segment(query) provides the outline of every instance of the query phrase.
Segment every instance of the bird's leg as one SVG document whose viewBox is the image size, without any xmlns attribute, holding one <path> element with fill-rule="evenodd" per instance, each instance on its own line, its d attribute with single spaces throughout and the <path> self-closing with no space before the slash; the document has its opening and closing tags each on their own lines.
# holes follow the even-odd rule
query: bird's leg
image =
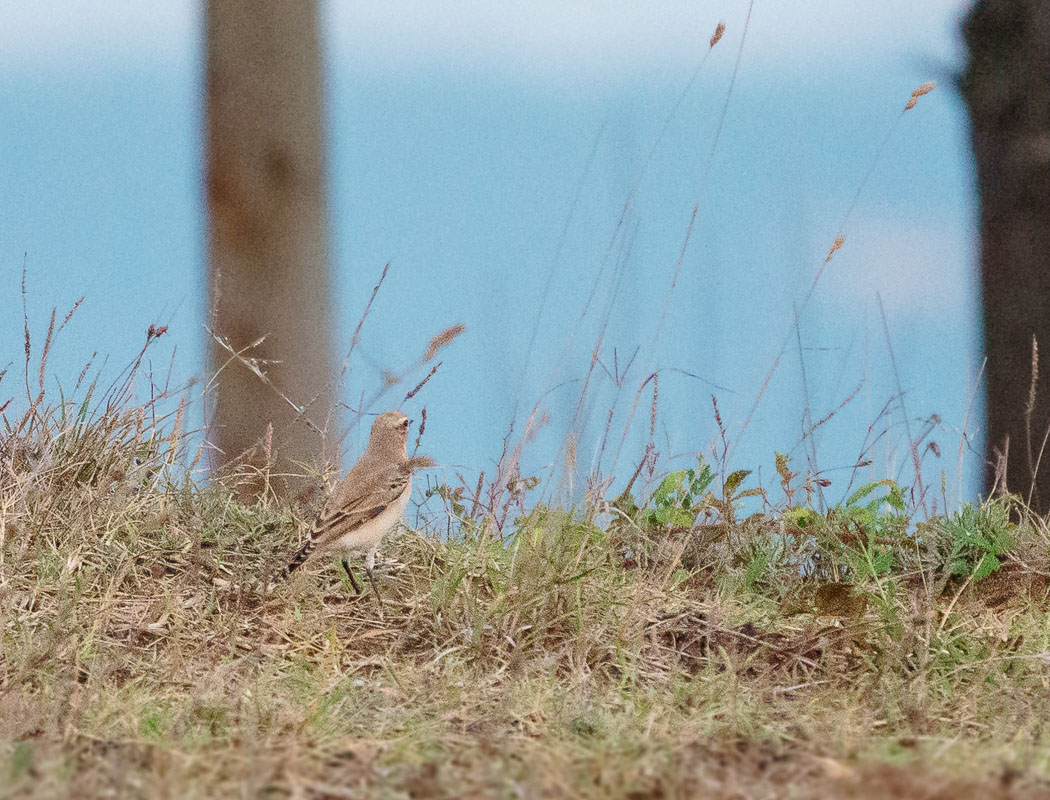
<svg viewBox="0 0 1050 800">
<path fill-rule="evenodd" d="M 354 576 L 347 559 L 342 559 L 342 565 L 356 594 L 357 595 L 361 595 L 362 591 Z"/>
<path fill-rule="evenodd" d="M 367 554 L 365 562 L 366 564 L 366 572 L 371 583 L 378 605 L 382 603 L 374 572 L 376 549 L 372 547 Z"/>
</svg>

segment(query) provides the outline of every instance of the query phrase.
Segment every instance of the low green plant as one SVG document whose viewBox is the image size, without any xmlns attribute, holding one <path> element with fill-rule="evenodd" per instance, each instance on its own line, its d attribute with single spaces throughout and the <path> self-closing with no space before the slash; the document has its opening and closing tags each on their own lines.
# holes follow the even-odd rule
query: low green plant
<svg viewBox="0 0 1050 800">
<path fill-rule="evenodd" d="M 794 505 L 785 509 L 782 516 L 787 533 L 796 538 L 805 557 L 799 568 L 813 579 L 859 583 L 885 575 L 899 564 L 899 552 L 907 532 L 908 523 L 902 489 L 893 481 L 887 479 L 867 483 L 852 492 L 845 500 L 822 513 L 808 506 Z M 881 488 L 887 492 L 871 497 Z"/>
<path fill-rule="evenodd" d="M 969 501 L 958 511 L 937 520 L 932 526 L 936 542 L 936 550 L 942 570 L 953 576 L 966 577 L 978 582 L 1000 569 L 1003 563 L 1002 559 L 1014 547 L 1016 539 L 1016 525 L 1010 520 L 1010 509 L 1003 500 L 994 499 L 975 504 Z"/>
<path fill-rule="evenodd" d="M 664 477 L 643 508 L 637 510 L 636 517 L 642 525 L 649 529 L 660 529 L 693 528 L 705 514 L 714 515 L 718 520 L 735 525 L 737 512 L 745 499 L 765 496 L 760 488 L 741 489 L 742 484 L 751 474 L 751 470 L 738 470 L 730 473 L 721 484 L 719 495 L 709 490 L 718 476 L 705 461 L 703 456 L 698 456 L 696 467 L 672 472 Z"/>
</svg>

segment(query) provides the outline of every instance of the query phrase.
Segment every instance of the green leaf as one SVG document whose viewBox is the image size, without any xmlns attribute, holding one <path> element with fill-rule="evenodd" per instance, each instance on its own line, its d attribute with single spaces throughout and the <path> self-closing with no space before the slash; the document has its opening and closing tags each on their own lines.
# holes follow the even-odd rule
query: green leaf
<svg viewBox="0 0 1050 800">
<path fill-rule="evenodd" d="M 817 523 L 819 516 L 813 509 L 801 506 L 796 506 L 786 509 L 783 514 L 783 517 L 786 521 L 799 528 L 805 529 Z"/>
<path fill-rule="evenodd" d="M 672 520 L 672 524 L 676 527 L 692 527 L 694 520 L 694 516 L 691 511 L 683 509 L 675 509 L 675 514 Z"/>
<path fill-rule="evenodd" d="M 858 488 L 853 494 L 848 497 L 843 505 L 846 507 L 854 506 L 862 499 L 873 493 L 877 489 L 881 486 L 889 486 L 892 494 L 896 485 L 894 481 L 888 479 L 884 479 L 879 481 L 867 483 Z"/>
<path fill-rule="evenodd" d="M 905 511 L 905 503 L 903 491 L 895 482 L 890 481 L 890 493 L 884 498 L 887 503 L 896 510 L 901 511 Z"/>
<path fill-rule="evenodd" d="M 866 531 L 876 519 L 877 514 L 866 507 L 847 507 L 844 511 L 847 518 L 857 524 L 861 529 Z"/>
<path fill-rule="evenodd" d="M 973 574 L 974 582 L 979 581 L 996 571 L 1001 567 L 1001 563 L 997 557 L 990 553 L 986 553 L 981 560 L 975 569 Z"/>
<path fill-rule="evenodd" d="M 751 474 L 751 470 L 737 470 L 730 474 L 726 479 L 723 486 L 723 492 L 725 497 L 732 497 L 744 480 Z"/>
<path fill-rule="evenodd" d="M 685 478 L 685 471 L 678 471 L 669 474 L 663 479 L 653 496 L 653 502 L 657 505 L 667 505 L 673 495 L 677 493 Z"/>
<path fill-rule="evenodd" d="M 754 585 L 764 574 L 769 562 L 769 557 L 764 551 L 758 551 L 752 557 L 748 563 L 744 577 L 744 587 L 745 591 L 750 591 Z"/>
<path fill-rule="evenodd" d="M 695 495 L 699 495 L 704 493 L 708 489 L 715 478 L 715 474 L 709 466 L 704 462 L 702 457 L 698 457 L 698 468 L 699 472 L 691 479 L 690 491 Z"/>
<path fill-rule="evenodd" d="M 893 556 L 891 552 L 884 550 L 877 553 L 872 562 L 872 570 L 875 575 L 887 574 L 891 569 L 893 565 Z"/>
</svg>

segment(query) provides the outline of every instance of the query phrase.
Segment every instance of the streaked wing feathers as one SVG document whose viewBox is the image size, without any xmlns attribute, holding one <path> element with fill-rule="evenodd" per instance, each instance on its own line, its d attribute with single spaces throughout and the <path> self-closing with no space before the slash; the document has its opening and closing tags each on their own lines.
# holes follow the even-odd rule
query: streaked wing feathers
<svg viewBox="0 0 1050 800">
<path fill-rule="evenodd" d="M 362 481 L 360 486 L 353 486 L 351 479 L 357 476 L 349 475 L 347 481 L 349 491 L 337 491 L 329 501 L 311 528 L 310 539 L 322 545 L 335 540 L 377 517 L 400 497 L 410 479 L 410 474 L 397 466 L 385 471 L 386 475 L 373 475 L 374 480 Z"/>
</svg>

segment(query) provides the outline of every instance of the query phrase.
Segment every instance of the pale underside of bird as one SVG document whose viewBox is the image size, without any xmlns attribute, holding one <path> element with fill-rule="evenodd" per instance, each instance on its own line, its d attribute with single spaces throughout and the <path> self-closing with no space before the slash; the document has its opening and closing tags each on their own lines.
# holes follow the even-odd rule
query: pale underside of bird
<svg viewBox="0 0 1050 800">
<path fill-rule="evenodd" d="M 427 456 L 408 457 L 406 447 L 410 419 L 399 411 L 388 411 L 378 417 L 373 424 L 366 451 L 334 490 L 311 527 L 309 537 L 283 573 L 284 578 L 315 555 L 338 554 L 351 584 L 357 594 L 362 593 L 350 566 L 348 558 L 354 553 L 365 552 L 366 571 L 378 601 L 380 597 L 374 573 L 376 551 L 385 534 L 400 523 L 411 495 L 412 475 L 415 470 L 434 464 Z"/>
</svg>

